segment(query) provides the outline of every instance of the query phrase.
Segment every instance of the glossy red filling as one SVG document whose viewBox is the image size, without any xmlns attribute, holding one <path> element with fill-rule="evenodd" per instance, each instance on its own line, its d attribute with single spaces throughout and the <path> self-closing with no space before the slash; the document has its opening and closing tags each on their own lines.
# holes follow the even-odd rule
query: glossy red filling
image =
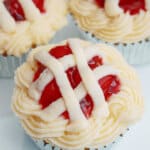
<svg viewBox="0 0 150 150">
<path fill-rule="evenodd" d="M 99 84 L 100 84 L 104 94 L 106 101 L 108 101 L 110 96 L 113 94 L 117 94 L 120 90 L 120 82 L 117 76 L 113 75 L 110 75 L 106 76 L 102 78 L 99 80 Z"/>
<path fill-rule="evenodd" d="M 42 93 L 39 103 L 42 107 L 42 109 L 46 108 L 47 107 L 53 102 L 62 97 L 61 93 L 55 79 L 53 79 L 45 88 Z M 98 82 L 102 89 L 103 90 L 106 101 L 108 101 L 111 95 L 114 94 L 118 93 L 120 90 L 120 82 L 117 76 L 113 75 L 107 75 L 99 80 Z M 82 80 L 76 65 L 66 70 L 66 74 L 70 83 L 70 84 L 74 90 L 78 85 L 79 85 Z M 80 102 L 80 106 L 85 116 L 88 118 L 91 116 L 92 111 L 94 107 L 93 101 L 90 95 L 87 92 L 87 94 Z M 63 56 L 71 54 L 72 52 L 69 46 L 67 45 L 63 45 L 65 46 L 58 46 L 50 50 L 49 53 L 57 59 L 63 57 Z M 89 66 L 92 70 L 99 66 L 103 65 L 102 57 L 101 59 L 99 56 L 96 56 L 92 58 L 88 63 Z M 33 81 L 37 80 L 45 68 L 42 64 L 38 63 L 38 68 L 34 76 Z M 63 115 L 65 119 L 69 119 L 69 115 L 67 111 L 66 111 L 61 114 Z"/>
<path fill-rule="evenodd" d="M 42 65 L 42 64 L 38 62 L 37 65 L 38 68 L 35 74 L 34 75 L 33 81 L 34 81 L 39 78 L 40 74 L 46 69 L 46 67 Z"/>
<path fill-rule="evenodd" d="M 24 12 L 22 7 L 20 3 L 19 4 L 19 0 L 4 0 L 4 4 L 7 9 L 13 18 L 17 21 L 22 21 L 26 20 Z M 41 13 L 44 13 L 45 12 L 44 5 L 44 0 L 32 0 L 37 8 L 39 9 Z"/>
<path fill-rule="evenodd" d="M 82 111 L 87 119 L 88 118 L 91 116 L 93 108 L 94 108 L 94 104 L 92 99 L 88 93 L 80 102 L 80 106 L 82 110 Z"/>
<path fill-rule="evenodd" d="M 59 98 L 63 96 L 61 94 L 58 86 L 55 79 L 53 79 L 45 88 L 42 93 L 39 103 L 40 104 L 41 104 L 43 109 L 50 105 L 51 103 L 55 101 Z"/>
<path fill-rule="evenodd" d="M 46 11 L 44 7 L 44 1 L 46 0 L 32 0 L 37 8 L 39 9 L 41 13 L 45 13 Z"/>
<path fill-rule="evenodd" d="M 140 11 L 141 10 L 147 11 L 146 10 L 145 0 L 120 0 L 119 5 L 124 11 L 124 12 L 128 12 L 132 15 L 138 14 Z M 99 7 L 104 8 L 104 6 L 105 0 L 95 0 L 96 3 Z"/>
<path fill-rule="evenodd" d="M 100 8 L 104 8 L 105 0 L 95 0 L 95 2 Z"/>
<path fill-rule="evenodd" d="M 23 10 L 18 0 L 4 0 L 4 2 L 5 6 L 13 18 L 17 21 L 24 21 L 25 19 L 25 15 Z"/>
</svg>

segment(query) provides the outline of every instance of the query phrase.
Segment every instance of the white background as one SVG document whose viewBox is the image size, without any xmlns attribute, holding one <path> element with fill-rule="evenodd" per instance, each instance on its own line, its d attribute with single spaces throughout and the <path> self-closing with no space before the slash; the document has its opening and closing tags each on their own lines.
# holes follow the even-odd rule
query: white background
<svg viewBox="0 0 150 150">
<path fill-rule="evenodd" d="M 36 150 L 38 149 L 34 144 L 30 138 L 26 135 L 25 134 L 18 121 L 18 120 L 11 111 L 10 106 L 11 101 L 11 97 L 13 90 L 14 82 L 13 84 L 13 79 L 0 79 L 0 150 Z M 124 136 L 119 143 L 115 145 L 112 149 L 113 150 L 149 150 L 150 148 L 150 97 L 150 65 L 146 65 L 144 66 L 134 66 L 138 73 L 141 80 L 143 90 L 143 94 L 145 99 L 145 112 L 143 117 L 142 120 L 132 127 L 130 127 L 130 131 L 126 134 Z M 69 24 L 69 25 L 60 32 L 58 32 L 56 36 L 53 40 L 53 42 L 63 40 L 68 37 L 81 37 L 81 36 L 78 31 L 72 23 Z"/>
</svg>

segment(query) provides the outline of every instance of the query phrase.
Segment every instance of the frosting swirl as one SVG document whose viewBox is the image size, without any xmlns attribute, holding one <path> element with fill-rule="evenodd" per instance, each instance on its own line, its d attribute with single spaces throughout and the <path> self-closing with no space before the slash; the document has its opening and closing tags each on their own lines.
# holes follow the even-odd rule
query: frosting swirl
<svg viewBox="0 0 150 150">
<path fill-rule="evenodd" d="M 94 104 L 97 104 L 90 118 L 86 119 L 81 116 L 79 112 L 70 116 L 70 122 L 68 119 L 64 119 L 63 116 L 59 116 L 60 112 L 64 112 L 66 106 L 70 114 L 76 109 L 69 110 L 70 106 L 72 108 L 66 100 L 58 99 L 56 104 L 55 102 L 45 109 L 42 109 L 42 106 L 37 101 L 41 90 L 45 85 L 46 81 L 51 79 L 54 74 L 57 79 L 57 73 L 52 74 L 47 70 L 41 74 L 44 76 L 40 76 L 38 80 L 33 83 L 32 79 L 37 68 L 37 63 L 36 65 L 37 58 L 41 63 L 45 63 L 48 67 L 51 59 L 53 65 L 53 58 L 49 58 L 49 56 L 45 54 L 52 48 L 58 45 L 52 45 L 42 46 L 37 48 L 32 51 L 28 57 L 27 61 L 22 66 L 17 69 L 15 78 L 16 86 L 14 91 L 13 98 L 12 107 L 14 112 L 18 115 L 21 120 L 23 126 L 29 135 L 33 137 L 33 138 L 45 140 L 51 143 L 51 142 L 61 147 L 62 148 L 71 149 L 98 148 L 99 145 L 103 145 L 107 144 L 111 142 L 131 124 L 137 121 L 141 116 L 143 112 L 143 99 L 141 95 L 140 83 L 138 78 L 134 70 L 126 63 L 121 55 L 112 47 L 101 44 L 92 45 L 92 44 L 87 42 L 76 39 L 71 39 L 67 41 L 71 46 L 73 53 L 77 49 L 78 54 L 81 55 L 76 61 L 80 64 L 80 57 L 82 57 L 82 53 L 82 49 L 86 49 L 86 59 L 90 58 L 96 54 L 97 55 L 103 56 L 104 63 L 108 64 L 94 70 L 95 78 L 102 77 L 108 74 L 117 74 L 120 80 L 121 84 L 120 92 L 112 95 L 107 103 L 102 100 L 102 95 L 100 96 L 98 102 L 94 96 L 96 90 L 92 92 Z M 68 65 L 71 66 L 76 62 L 70 61 L 74 58 L 70 55 L 62 57 L 59 61 L 63 64 L 64 68 L 68 68 Z M 63 94 L 63 89 L 66 85 L 65 83 L 62 88 L 60 83 L 65 79 L 61 79 L 61 81 L 57 80 L 61 89 Z M 90 84 L 91 78 L 91 74 L 85 85 L 87 89 L 88 87 L 87 83 Z M 80 89 L 79 95 L 75 92 L 79 98 L 85 91 Z M 81 74 L 85 71 L 79 67 L 79 70 Z M 44 75 L 48 73 L 50 78 L 49 79 Z M 90 74 L 87 70 L 86 68 L 86 74 Z M 66 41 L 59 45 L 59 46 L 63 45 Z M 75 107 L 72 100 L 71 104 Z M 55 71 L 59 70 L 58 66 Z M 27 73 L 24 73 L 25 68 Z M 66 58 L 69 61 L 65 61 Z M 63 76 L 62 72 L 60 76 Z M 69 88 L 67 88 L 70 94 Z M 81 61 L 85 60 L 83 58 Z M 93 86 L 95 86 L 92 81 Z M 48 60 L 45 58 L 48 57 Z M 57 63 L 52 67 L 54 67 Z"/>
<path fill-rule="evenodd" d="M 35 7 L 35 6 L 32 1 L 26 2 L 25 0 L 21 0 L 19 1 L 24 11 L 26 18 L 26 20 L 16 22 L 13 17 L 9 14 L 3 3 L 4 0 L 3 0 L 1 1 L 0 2 L 0 9 L 3 13 L 0 13 L 0 39 L 1 37 L 0 46 L 0 54 L 6 53 L 6 54 L 10 55 L 19 56 L 28 51 L 28 49 L 35 45 L 44 44 L 46 43 L 53 37 L 57 30 L 61 28 L 66 25 L 67 21 L 66 17 L 67 11 L 67 1 L 65 0 L 61 0 L 59 1 L 60 5 L 58 7 L 58 2 L 55 0 L 44 0 L 44 5 L 46 12 L 44 13 L 40 13 L 39 9 Z M 57 13 L 55 13 L 56 11 L 57 9 Z"/>
<path fill-rule="evenodd" d="M 122 43 L 131 43 L 139 41 L 149 37 L 150 35 L 150 24 L 149 19 L 150 21 L 150 16 L 149 1 L 147 0 L 145 5 L 146 5 L 147 10 L 146 11 L 142 10 L 137 14 L 133 15 L 130 15 L 129 12 L 124 13 L 123 9 L 119 6 L 119 1 L 117 0 L 113 1 L 111 0 L 105 1 L 105 5 L 104 8 L 100 8 L 95 4 L 93 0 L 86 0 L 88 1 L 82 0 L 71 0 L 70 3 L 70 11 L 73 15 L 77 22 L 79 26 L 82 30 L 90 32 L 90 33 L 95 35 L 99 39 L 113 43 L 121 42 Z"/>
</svg>

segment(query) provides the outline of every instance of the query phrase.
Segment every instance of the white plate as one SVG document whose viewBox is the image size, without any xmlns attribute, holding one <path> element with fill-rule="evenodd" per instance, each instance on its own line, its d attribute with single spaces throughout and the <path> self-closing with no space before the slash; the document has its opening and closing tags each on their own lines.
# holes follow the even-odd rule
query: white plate
<svg viewBox="0 0 150 150">
<path fill-rule="evenodd" d="M 26 136 L 18 121 L 11 111 L 10 106 L 11 97 L 13 89 L 13 80 L 7 79 L 4 80 L 0 79 L 0 150 L 36 150 L 38 149 L 31 140 L 28 136 Z M 143 149 L 148 150 L 150 147 L 150 117 L 150 91 L 149 93 L 150 85 L 150 65 L 146 65 L 148 66 L 134 67 L 136 68 L 138 72 L 142 82 L 143 92 L 145 100 L 145 113 L 142 120 L 137 124 L 130 128 L 130 130 L 122 139 L 119 143 L 112 148 L 112 150 L 139 150 Z M 63 40 L 66 38 L 71 37 L 81 37 L 80 33 L 78 31 L 75 27 L 75 26 L 70 24 L 70 25 L 65 28 L 60 32 L 57 35 L 52 41 L 55 42 Z"/>
</svg>

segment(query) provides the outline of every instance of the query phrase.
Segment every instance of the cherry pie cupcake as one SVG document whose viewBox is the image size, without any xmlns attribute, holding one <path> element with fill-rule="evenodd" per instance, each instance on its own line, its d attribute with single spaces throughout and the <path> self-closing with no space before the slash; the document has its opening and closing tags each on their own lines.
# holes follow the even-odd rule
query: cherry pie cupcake
<svg viewBox="0 0 150 150">
<path fill-rule="evenodd" d="M 104 44 L 94 44 L 78 39 L 69 39 L 57 45 L 50 45 L 42 46 L 32 50 L 28 57 L 26 62 L 16 70 L 15 81 L 15 87 L 13 97 L 12 106 L 13 110 L 20 120 L 22 125 L 26 132 L 36 143 L 42 150 L 48 150 L 55 149 L 62 150 L 66 149 L 85 150 L 106 148 L 106 146 L 110 147 L 113 142 L 121 135 L 125 132 L 128 126 L 138 121 L 143 113 L 143 98 L 141 94 L 140 82 L 134 70 L 126 63 L 121 55 L 113 48 Z"/>
<path fill-rule="evenodd" d="M 13 69 L 26 58 L 22 57 L 30 48 L 37 46 L 35 45 L 47 44 L 50 39 L 55 35 L 56 31 L 60 29 L 66 25 L 67 21 L 66 15 L 67 13 L 67 4 L 66 0 L 0 0 L 0 76 L 7 77 L 12 76 Z M 59 1 L 59 6 L 58 4 Z"/>
<path fill-rule="evenodd" d="M 70 0 L 70 10 L 78 26 L 80 31 L 82 32 L 84 37 L 89 40 L 95 42 L 100 42 L 107 43 L 111 45 L 116 46 L 118 50 L 122 53 L 129 63 L 134 64 L 139 64 L 150 63 L 150 49 L 149 51 L 150 43 L 150 0 Z"/>
</svg>

